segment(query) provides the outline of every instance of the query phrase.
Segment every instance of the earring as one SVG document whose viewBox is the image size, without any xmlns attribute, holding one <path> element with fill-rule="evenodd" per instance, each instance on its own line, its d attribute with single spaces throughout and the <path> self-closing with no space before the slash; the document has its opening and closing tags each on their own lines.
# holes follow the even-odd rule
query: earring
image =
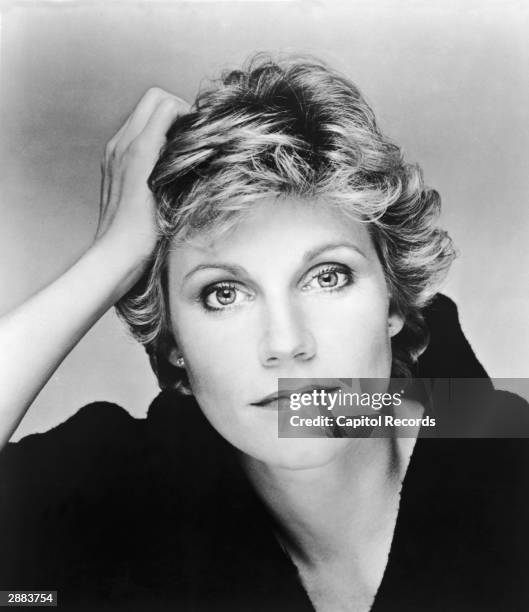
<svg viewBox="0 0 529 612">
<path fill-rule="evenodd" d="M 176 359 L 176 366 L 179 368 L 184 368 L 185 366 L 185 362 L 183 357 L 181 356 Z"/>
</svg>

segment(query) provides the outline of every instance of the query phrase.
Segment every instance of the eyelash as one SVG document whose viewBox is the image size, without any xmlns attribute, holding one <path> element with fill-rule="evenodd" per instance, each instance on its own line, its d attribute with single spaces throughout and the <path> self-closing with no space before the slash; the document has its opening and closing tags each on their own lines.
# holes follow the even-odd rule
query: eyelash
<svg viewBox="0 0 529 612">
<path fill-rule="evenodd" d="M 205 310 L 209 312 L 219 312 L 229 310 L 235 306 L 233 305 L 229 305 L 222 307 L 213 307 L 207 304 L 207 299 L 216 292 L 220 290 L 226 289 L 230 290 L 237 291 L 238 287 L 236 283 L 230 282 L 219 282 L 208 286 L 204 288 L 201 292 L 199 296 L 199 301 Z"/>
<path fill-rule="evenodd" d="M 344 282 L 335 287 L 320 287 L 320 291 L 329 293 L 339 291 L 350 285 L 354 282 L 354 274 L 352 270 L 346 266 L 337 264 L 322 264 L 326 267 L 320 267 L 316 273 L 311 276 L 308 282 L 303 285 L 302 291 L 307 291 L 311 282 L 327 274 L 332 273 L 341 274 L 345 277 Z M 204 309 L 209 312 L 220 312 L 230 310 L 237 306 L 232 304 L 219 307 L 210 306 L 207 302 L 208 298 L 216 292 L 225 289 L 235 291 L 239 290 L 248 295 L 248 293 L 240 290 L 237 283 L 225 281 L 213 284 L 206 287 L 199 293 L 198 300 Z"/>
<path fill-rule="evenodd" d="M 317 272 L 311 276 L 309 283 L 307 283 L 302 287 L 305 291 L 310 282 L 325 275 L 330 273 L 341 274 L 345 277 L 344 282 L 335 287 L 328 287 L 326 288 L 320 287 L 320 290 L 326 292 L 332 292 L 339 291 L 346 287 L 351 285 L 354 281 L 354 274 L 352 270 L 344 265 L 334 264 L 324 264 L 325 267 L 319 268 Z"/>
</svg>

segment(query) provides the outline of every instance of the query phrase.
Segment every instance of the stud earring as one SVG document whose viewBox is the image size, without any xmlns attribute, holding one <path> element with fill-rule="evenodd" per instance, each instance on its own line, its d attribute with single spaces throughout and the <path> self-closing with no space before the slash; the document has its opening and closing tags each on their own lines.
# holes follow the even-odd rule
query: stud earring
<svg viewBox="0 0 529 612">
<path fill-rule="evenodd" d="M 179 368 L 184 368 L 185 366 L 185 362 L 183 357 L 181 356 L 176 359 L 176 366 Z"/>
</svg>

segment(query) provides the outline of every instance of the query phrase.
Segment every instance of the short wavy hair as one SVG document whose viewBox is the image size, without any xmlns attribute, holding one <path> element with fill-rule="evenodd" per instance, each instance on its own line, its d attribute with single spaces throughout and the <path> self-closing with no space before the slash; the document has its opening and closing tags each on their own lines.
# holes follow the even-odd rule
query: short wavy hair
<svg viewBox="0 0 529 612">
<path fill-rule="evenodd" d="M 316 198 L 353 219 L 366 223 L 384 271 L 392 310 L 402 315 L 406 324 L 392 340 L 392 376 L 410 376 L 412 366 L 427 345 L 429 336 L 421 311 L 434 297 L 455 255 L 449 235 L 436 225 L 441 199 L 435 190 L 425 187 L 420 166 L 405 162 L 400 149 L 381 133 L 371 108 L 353 83 L 318 60 L 302 58 L 273 59 L 258 54 L 243 69 L 227 72 L 209 89 L 199 94 L 190 112 L 176 120 L 167 134 L 167 141 L 148 181 L 157 203 L 158 243 L 147 270 L 139 281 L 116 305 L 135 338 L 144 344 L 160 386 L 190 392 L 185 371 L 170 364 L 166 355 L 175 344 L 168 319 L 166 261 L 170 246 L 192 240 L 194 235 L 212 231 L 218 233 L 231 227 L 261 199 L 275 197 Z"/>
</svg>

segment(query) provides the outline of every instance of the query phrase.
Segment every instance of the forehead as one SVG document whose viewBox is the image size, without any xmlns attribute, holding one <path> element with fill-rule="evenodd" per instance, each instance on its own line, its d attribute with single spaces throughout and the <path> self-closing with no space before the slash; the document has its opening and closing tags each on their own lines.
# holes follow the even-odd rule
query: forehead
<svg viewBox="0 0 529 612">
<path fill-rule="evenodd" d="M 329 244 L 348 244 L 358 249 L 368 260 L 376 257 L 375 249 L 366 224 L 352 218 L 339 209 L 334 208 L 319 200 L 303 200 L 291 198 L 262 200 L 244 212 L 228 230 L 223 231 L 223 227 L 198 234 L 190 242 L 173 246 L 169 255 L 169 267 L 176 267 L 180 270 L 203 261 L 226 260 L 236 263 L 253 260 L 296 260 L 303 256 L 306 252 Z"/>
</svg>

